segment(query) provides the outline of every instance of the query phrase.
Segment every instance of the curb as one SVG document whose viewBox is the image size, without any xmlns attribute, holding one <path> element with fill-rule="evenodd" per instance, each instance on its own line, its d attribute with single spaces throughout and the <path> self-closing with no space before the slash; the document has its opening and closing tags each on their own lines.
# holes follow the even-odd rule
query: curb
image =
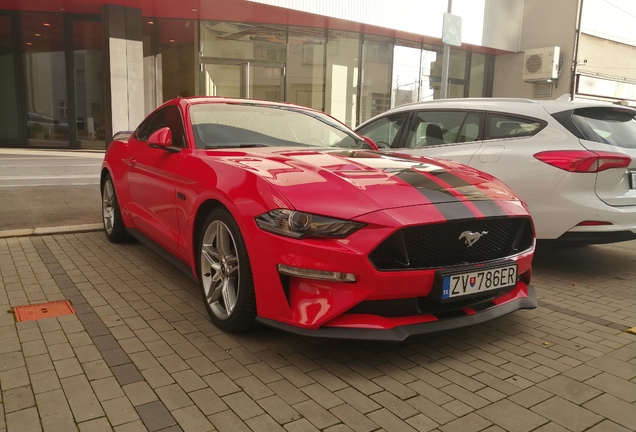
<svg viewBox="0 0 636 432">
<path fill-rule="evenodd" d="M 48 227 L 25 229 L 21 229 L 0 231 L 0 238 L 22 237 L 36 235 L 41 236 L 41 235 L 64 234 L 86 232 L 98 231 L 103 229 L 103 225 L 101 224 L 87 224 L 66 226 Z"/>
</svg>

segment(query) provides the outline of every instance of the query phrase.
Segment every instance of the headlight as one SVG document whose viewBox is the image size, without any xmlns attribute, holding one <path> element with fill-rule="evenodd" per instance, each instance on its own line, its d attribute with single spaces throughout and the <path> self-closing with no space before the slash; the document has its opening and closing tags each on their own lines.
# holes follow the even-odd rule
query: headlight
<svg viewBox="0 0 636 432">
<path fill-rule="evenodd" d="M 276 209 L 256 217 L 256 223 L 263 230 L 289 237 L 296 238 L 315 237 L 344 238 L 366 225 L 362 223 L 337 219 L 286 209 Z"/>
</svg>

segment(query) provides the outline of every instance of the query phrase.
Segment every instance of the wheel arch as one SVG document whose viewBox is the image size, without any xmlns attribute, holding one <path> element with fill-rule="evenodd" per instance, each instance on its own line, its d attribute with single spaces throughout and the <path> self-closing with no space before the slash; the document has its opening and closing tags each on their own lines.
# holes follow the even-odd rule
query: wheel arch
<svg viewBox="0 0 636 432">
<path fill-rule="evenodd" d="M 191 251 L 195 266 L 193 270 L 196 279 L 199 279 L 198 275 L 199 261 L 197 258 L 197 251 L 199 239 L 203 228 L 203 225 L 208 215 L 215 209 L 220 207 L 230 211 L 221 201 L 214 199 L 208 199 L 201 203 L 201 204 L 197 209 L 193 227 L 191 243 Z"/>
</svg>

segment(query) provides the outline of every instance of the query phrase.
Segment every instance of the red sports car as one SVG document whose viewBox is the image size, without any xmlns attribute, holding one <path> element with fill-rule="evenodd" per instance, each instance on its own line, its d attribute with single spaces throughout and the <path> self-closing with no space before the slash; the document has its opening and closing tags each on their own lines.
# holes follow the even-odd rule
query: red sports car
<svg viewBox="0 0 636 432">
<path fill-rule="evenodd" d="M 111 242 L 121 242 L 131 235 L 163 252 L 165 256 L 199 281 L 207 309 L 214 324 L 227 332 L 245 331 L 260 323 L 304 335 L 381 340 L 402 340 L 411 335 L 450 329 L 486 321 L 520 309 L 534 308 L 538 304 L 530 280 L 535 241 L 533 223 L 524 204 L 504 184 L 486 174 L 454 162 L 377 152 L 373 141 L 360 136 L 324 113 L 295 105 L 249 100 L 201 97 L 170 100 L 148 116 L 133 133 L 119 133 L 108 147 L 101 175 L 104 229 Z"/>
</svg>

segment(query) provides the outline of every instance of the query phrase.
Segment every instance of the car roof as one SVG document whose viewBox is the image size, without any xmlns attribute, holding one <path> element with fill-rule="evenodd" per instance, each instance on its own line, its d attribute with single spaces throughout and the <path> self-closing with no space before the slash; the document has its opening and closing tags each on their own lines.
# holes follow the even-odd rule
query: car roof
<svg viewBox="0 0 636 432">
<path fill-rule="evenodd" d="M 636 113 L 634 109 L 597 101 L 590 101 L 548 100 L 544 101 L 518 98 L 453 98 L 451 99 L 444 99 L 418 102 L 402 105 L 394 108 L 387 112 L 393 113 L 394 112 L 411 111 L 415 109 L 429 109 L 433 108 L 448 109 L 469 109 L 502 111 L 506 111 L 530 114 L 545 111 L 549 113 L 553 113 L 581 108 L 598 107 L 618 109 L 632 111 Z"/>
<path fill-rule="evenodd" d="M 256 104 L 266 106 L 280 106 L 297 108 L 302 110 L 311 111 L 319 111 L 312 108 L 307 107 L 285 102 L 275 102 L 257 99 L 237 98 L 214 96 L 193 96 L 174 99 L 173 102 L 189 105 L 208 104 L 212 103 L 221 104 Z"/>
</svg>

